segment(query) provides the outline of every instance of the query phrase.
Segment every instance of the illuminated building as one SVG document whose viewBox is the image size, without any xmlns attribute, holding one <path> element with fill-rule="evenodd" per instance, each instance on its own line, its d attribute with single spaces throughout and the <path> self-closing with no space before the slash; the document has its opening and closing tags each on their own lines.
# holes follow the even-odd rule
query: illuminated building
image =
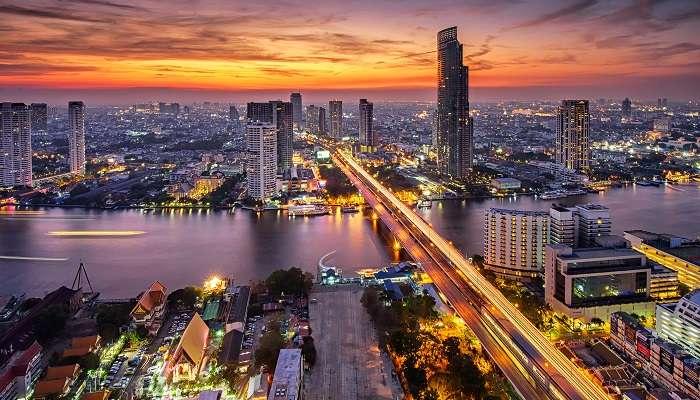
<svg viewBox="0 0 700 400">
<path fill-rule="evenodd" d="M 468 67 L 463 64 L 463 46 L 457 39 L 457 27 L 451 27 L 438 32 L 437 38 L 438 77 L 435 141 L 439 171 L 442 175 L 456 178 L 464 178 L 472 166 L 473 142 L 473 122 L 469 116 L 468 89 Z"/>
<path fill-rule="evenodd" d="M 560 244 L 575 247 L 576 241 L 576 226 L 574 218 L 574 212 L 569 208 L 558 206 L 554 206 L 549 210 L 550 220 L 550 230 L 549 235 L 551 244 Z"/>
<path fill-rule="evenodd" d="M 360 99 L 359 108 L 359 138 L 361 146 L 364 146 L 366 151 L 372 151 L 377 146 L 375 134 L 373 127 L 373 103 L 367 101 L 367 99 Z"/>
<path fill-rule="evenodd" d="M 320 134 L 319 123 L 319 107 L 314 105 L 310 105 L 306 107 L 306 127 L 309 132 L 315 134 Z"/>
<path fill-rule="evenodd" d="M 42 373 L 43 365 L 42 361 L 43 349 L 41 345 L 36 341 L 24 351 L 16 351 L 0 370 L 0 399 L 5 400 L 17 400 L 26 398 L 32 390 L 35 383 Z"/>
<path fill-rule="evenodd" d="M 632 104 L 629 98 L 625 98 L 622 103 L 622 117 L 624 121 L 629 121 L 631 120 L 632 112 Z"/>
<path fill-rule="evenodd" d="M 590 167 L 591 152 L 590 145 L 590 125 L 589 102 L 586 100 L 563 100 L 561 105 L 558 110 L 557 114 L 555 160 L 558 164 L 570 169 L 583 172 L 587 172 Z"/>
<path fill-rule="evenodd" d="M 291 93 L 290 97 L 290 101 L 292 105 L 293 123 L 293 129 L 296 131 L 301 131 L 303 127 L 302 119 L 303 107 L 302 101 L 302 97 L 301 93 L 295 92 L 296 93 Z"/>
<path fill-rule="evenodd" d="M 696 289 L 681 298 L 678 302 L 672 303 L 658 304 L 656 308 L 656 329 L 660 336 L 666 339 L 678 344 L 695 357 L 700 358 L 700 289 Z"/>
<path fill-rule="evenodd" d="M 679 283 L 677 271 L 652 262 L 650 296 L 657 300 L 674 299 L 679 297 Z"/>
<path fill-rule="evenodd" d="M 257 122 L 246 125 L 246 140 L 248 156 L 247 162 L 248 178 L 248 195 L 254 199 L 260 201 L 265 201 L 275 196 L 277 192 L 276 174 L 277 170 L 277 131 L 276 126 L 270 123 Z"/>
<path fill-rule="evenodd" d="M 48 108 L 46 103 L 32 103 L 30 107 L 31 107 L 31 115 L 32 133 L 47 133 L 48 112 Z"/>
<path fill-rule="evenodd" d="M 655 303 L 649 299 L 651 269 L 644 256 L 630 249 L 622 248 L 597 248 L 575 249 L 561 244 L 551 244 L 546 247 L 545 270 L 545 299 L 555 312 L 564 314 L 572 318 L 580 318 L 589 321 L 593 318 L 607 319 L 610 313 L 617 311 L 624 311 L 648 316 L 653 315 Z"/>
<path fill-rule="evenodd" d="M 81 101 L 70 101 L 68 107 L 69 132 L 68 136 L 69 148 L 69 158 L 70 172 L 81 175 L 85 173 L 85 163 L 86 159 L 85 150 L 85 104 Z"/>
<path fill-rule="evenodd" d="M 166 288 L 160 282 L 156 281 L 141 295 L 137 303 L 132 310 L 130 314 L 132 321 L 132 325 L 137 326 L 144 326 L 151 336 L 155 336 L 161 325 L 166 303 Z"/>
<path fill-rule="evenodd" d="M 492 208 L 486 212 L 484 231 L 484 261 L 485 267 L 500 276 L 517 280 L 528 280 L 542 275 L 545 252 L 545 247 L 548 242 L 549 213 L 539 211 L 524 211 Z"/>
<path fill-rule="evenodd" d="M 0 104 L 0 187 L 10 187 L 18 185 L 30 186 L 32 182 L 31 110 L 29 106 L 22 103 L 13 103 L 5 102 Z"/>
<path fill-rule="evenodd" d="M 549 210 L 550 218 L 550 243 L 555 244 L 563 244 L 574 248 L 594 246 L 599 238 L 610 235 L 611 231 L 611 220 L 608 208 L 604 206 L 595 204 L 586 204 L 569 208 L 560 206 L 554 206 Z"/>
<path fill-rule="evenodd" d="M 326 109 L 323 107 L 319 107 L 318 112 L 318 131 L 320 134 L 324 134 L 324 135 L 328 133 L 328 130 L 326 114 Z"/>
<path fill-rule="evenodd" d="M 338 100 L 330 100 L 329 103 L 329 107 L 328 109 L 330 121 L 330 136 L 333 138 L 338 139 L 343 136 L 343 114 L 342 101 Z"/>
<path fill-rule="evenodd" d="M 491 180 L 491 186 L 497 190 L 501 191 L 516 190 L 521 188 L 521 181 L 517 179 L 513 178 L 495 178 Z"/>
<path fill-rule="evenodd" d="M 658 335 L 659 333 L 644 327 L 637 318 L 625 312 L 615 312 L 610 315 L 610 342 L 612 347 L 623 353 L 635 361 L 641 363 L 642 368 L 661 386 L 685 396 L 674 396 L 674 398 L 700 398 L 700 389 L 698 377 L 700 373 L 700 360 L 692 355 L 676 343 Z"/>
<path fill-rule="evenodd" d="M 692 289 L 696 289 L 700 288 L 700 241 L 696 240 L 692 240 L 673 235 L 660 233 L 656 233 L 640 230 L 624 231 L 625 239 L 629 241 L 633 249 L 638 251 L 643 254 L 651 260 L 675 271 L 678 273 L 678 280 Z"/>
<path fill-rule="evenodd" d="M 235 132 L 236 131 L 241 128 L 240 127 L 240 116 L 237 108 L 236 105 L 230 105 L 229 110 L 229 121 L 231 125 Z"/>
<path fill-rule="evenodd" d="M 301 399 L 301 395 L 303 378 L 303 359 L 301 349 L 281 349 L 279 354 L 270 390 L 268 396 L 268 400 L 296 400 Z"/>
<path fill-rule="evenodd" d="M 277 164 L 281 171 L 287 168 L 291 167 L 293 151 L 293 116 L 292 103 L 279 101 L 271 101 L 266 103 L 258 103 L 252 102 L 247 104 L 247 118 L 248 122 L 263 122 L 272 124 L 276 128 Z"/>
<path fill-rule="evenodd" d="M 167 381 L 175 382 L 196 380 L 207 361 L 206 352 L 209 336 L 209 329 L 198 313 L 195 313 L 186 328 L 175 350 L 169 359 L 164 370 L 164 374 Z"/>
</svg>

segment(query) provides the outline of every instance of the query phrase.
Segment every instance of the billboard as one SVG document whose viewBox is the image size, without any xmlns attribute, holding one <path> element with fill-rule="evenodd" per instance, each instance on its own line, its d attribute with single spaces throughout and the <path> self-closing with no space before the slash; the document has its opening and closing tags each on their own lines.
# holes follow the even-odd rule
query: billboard
<svg viewBox="0 0 700 400">
<path fill-rule="evenodd" d="M 698 387 L 699 380 L 700 364 L 697 363 L 697 360 L 691 358 L 690 361 L 695 361 L 695 363 L 688 363 L 687 360 L 684 362 L 683 373 L 683 378 L 690 386 L 694 387 Z"/>
<path fill-rule="evenodd" d="M 644 359 L 649 360 L 650 358 L 651 352 L 650 348 L 651 344 L 651 339 L 645 335 L 645 331 L 641 331 L 637 333 L 636 344 L 637 353 L 643 357 Z"/>
<path fill-rule="evenodd" d="M 617 335 L 618 331 L 618 319 L 616 314 L 611 314 L 610 319 L 610 334 L 613 335 Z"/>
<path fill-rule="evenodd" d="M 625 324 L 625 338 L 627 343 L 634 344 L 636 343 L 637 332 L 636 328 L 628 324 Z"/>
<path fill-rule="evenodd" d="M 674 366 L 674 358 L 671 352 L 663 348 L 660 348 L 660 354 L 659 352 L 660 357 L 659 361 L 660 363 L 660 367 L 669 373 L 673 374 Z"/>
<path fill-rule="evenodd" d="M 327 150 L 318 150 L 316 153 L 316 158 L 319 160 L 326 160 L 330 159 L 330 152 Z"/>
</svg>

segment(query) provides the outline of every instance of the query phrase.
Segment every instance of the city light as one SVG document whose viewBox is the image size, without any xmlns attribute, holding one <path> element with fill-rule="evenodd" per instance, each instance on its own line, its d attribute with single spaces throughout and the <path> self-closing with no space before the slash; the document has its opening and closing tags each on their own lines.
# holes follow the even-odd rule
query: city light
<svg viewBox="0 0 700 400">
<path fill-rule="evenodd" d="M 65 230 L 67 231 L 52 231 L 47 233 L 48 236 L 61 237 L 122 237 L 135 236 L 142 235 L 146 233 L 145 231 L 129 230 L 83 230 L 79 231 L 75 230 L 71 231 Z"/>
</svg>

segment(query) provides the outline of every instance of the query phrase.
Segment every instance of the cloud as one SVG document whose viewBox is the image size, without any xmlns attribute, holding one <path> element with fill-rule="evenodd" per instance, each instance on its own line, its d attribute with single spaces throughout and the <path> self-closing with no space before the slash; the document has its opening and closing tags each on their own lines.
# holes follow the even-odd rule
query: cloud
<svg viewBox="0 0 700 400">
<path fill-rule="evenodd" d="M 546 13 L 540 16 L 518 24 L 505 30 L 512 30 L 533 27 L 579 14 L 589 9 L 597 4 L 599 0 L 577 0 L 576 2 L 564 7 L 548 13 Z"/>
<path fill-rule="evenodd" d="M 16 16 L 36 18 L 49 19 L 78 22 L 87 22 L 102 23 L 107 21 L 103 19 L 85 17 L 68 12 L 54 11 L 47 9 L 33 9 L 12 5 L 0 5 L 0 14 L 12 15 Z"/>
<path fill-rule="evenodd" d="M 41 63 L 10 63 L 0 62 L 0 75 L 11 76 L 18 76 L 42 74 L 50 75 L 60 73 L 73 73 L 89 71 L 96 71 L 97 67 L 72 65 L 65 65 Z"/>
</svg>

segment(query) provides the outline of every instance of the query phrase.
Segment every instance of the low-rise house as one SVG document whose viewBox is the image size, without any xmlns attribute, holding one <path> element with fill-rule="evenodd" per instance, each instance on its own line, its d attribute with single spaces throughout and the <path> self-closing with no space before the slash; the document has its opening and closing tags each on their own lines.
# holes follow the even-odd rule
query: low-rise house
<svg viewBox="0 0 700 400">
<path fill-rule="evenodd" d="M 165 311 L 166 301 L 166 289 L 164 285 L 156 281 L 141 295 L 133 310 L 131 311 L 132 325 L 136 327 L 140 326 L 145 327 L 150 335 L 155 336 L 162 325 L 162 318 Z"/>
</svg>

